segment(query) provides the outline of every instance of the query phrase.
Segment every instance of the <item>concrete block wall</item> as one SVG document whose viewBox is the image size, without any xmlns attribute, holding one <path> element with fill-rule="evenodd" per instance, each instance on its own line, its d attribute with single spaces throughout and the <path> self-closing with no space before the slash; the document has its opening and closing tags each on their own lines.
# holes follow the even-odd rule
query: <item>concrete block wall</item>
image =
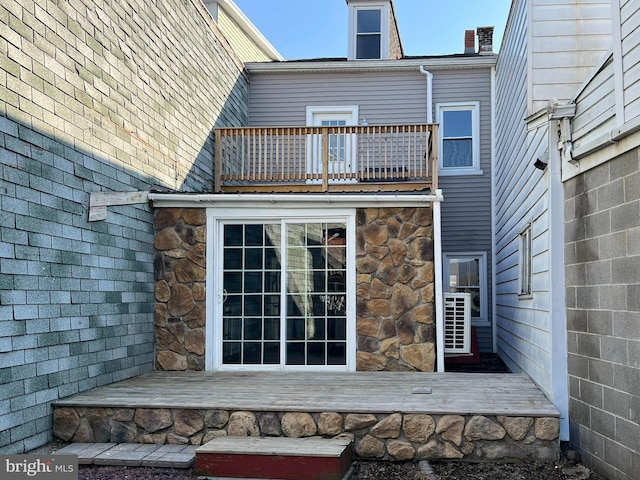
<svg viewBox="0 0 640 480">
<path fill-rule="evenodd" d="M 146 204 L 109 207 L 107 221 L 87 222 L 89 192 L 145 191 L 154 185 L 180 191 L 212 191 L 214 126 L 247 124 L 247 84 L 241 64 L 197 0 L 49 0 L 2 0 L 0 14 L 0 453 L 21 453 L 51 440 L 51 401 L 153 369 L 154 236 L 152 207 Z"/>
<path fill-rule="evenodd" d="M 640 170 L 639 151 L 636 149 L 573 178 L 565 184 L 565 233 L 566 293 L 567 303 L 570 436 L 572 444 L 581 450 L 586 463 L 611 480 L 637 480 L 640 469 Z"/>
</svg>

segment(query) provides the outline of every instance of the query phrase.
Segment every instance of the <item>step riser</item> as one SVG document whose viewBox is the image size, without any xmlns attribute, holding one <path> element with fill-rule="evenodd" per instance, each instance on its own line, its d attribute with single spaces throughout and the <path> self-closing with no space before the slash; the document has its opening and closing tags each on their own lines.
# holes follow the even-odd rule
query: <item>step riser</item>
<svg viewBox="0 0 640 480">
<path fill-rule="evenodd" d="M 203 475 L 232 478 L 244 478 L 284 480 L 341 480 L 350 469 L 352 453 L 350 447 L 341 458 L 255 455 L 248 454 L 238 455 L 203 453 L 197 453 L 195 467 L 197 475 Z"/>
</svg>

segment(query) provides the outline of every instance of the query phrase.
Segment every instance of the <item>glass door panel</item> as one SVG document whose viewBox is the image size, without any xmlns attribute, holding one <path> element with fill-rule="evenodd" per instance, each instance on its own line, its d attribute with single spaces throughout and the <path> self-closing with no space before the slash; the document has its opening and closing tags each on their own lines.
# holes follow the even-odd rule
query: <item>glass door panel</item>
<svg viewBox="0 0 640 480">
<path fill-rule="evenodd" d="M 311 222 L 284 222 L 276 224 L 223 224 L 222 278 L 223 284 L 222 324 L 222 365 L 261 365 L 304 366 L 347 365 L 346 266 L 346 227 L 345 223 Z"/>
<path fill-rule="evenodd" d="M 280 224 L 246 224 L 244 225 L 224 225 L 223 240 L 223 282 L 222 363 L 228 365 L 256 365 L 280 363 L 280 332 L 281 298 L 280 291 L 281 279 L 280 256 Z"/>
<path fill-rule="evenodd" d="M 289 242 L 286 248 L 287 266 L 286 365 L 346 365 L 346 229 L 344 224 L 316 223 L 288 224 L 287 237 Z"/>
</svg>

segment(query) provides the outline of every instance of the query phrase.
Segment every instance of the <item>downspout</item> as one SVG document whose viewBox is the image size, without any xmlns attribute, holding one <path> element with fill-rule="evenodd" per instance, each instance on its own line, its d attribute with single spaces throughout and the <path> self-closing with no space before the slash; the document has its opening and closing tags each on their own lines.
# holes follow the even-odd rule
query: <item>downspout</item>
<svg viewBox="0 0 640 480">
<path fill-rule="evenodd" d="M 433 123 L 432 104 L 432 94 L 433 74 L 428 71 L 421 64 L 420 68 L 420 72 L 426 76 L 427 84 L 427 123 L 429 124 Z"/>
<path fill-rule="evenodd" d="M 497 353 L 497 335 L 496 312 L 496 225 L 495 221 L 496 217 L 496 199 L 495 195 L 496 187 L 496 179 L 495 175 L 496 163 L 496 75 L 496 67 L 491 67 L 491 152 L 491 161 L 490 185 L 491 191 L 490 195 L 491 201 L 491 265 L 491 314 L 492 344 L 492 352 Z"/>
<path fill-rule="evenodd" d="M 444 339 L 444 308 L 442 278 L 442 255 L 441 232 L 441 212 L 442 190 L 439 189 L 435 191 L 436 197 L 433 201 L 433 218 L 434 260 L 435 304 L 436 338 L 436 372 L 445 372 Z"/>
<path fill-rule="evenodd" d="M 436 327 L 436 372 L 445 372 L 444 341 L 444 308 L 442 278 L 442 254 L 441 231 L 441 212 L 442 190 L 436 189 L 436 198 L 433 202 L 434 250 L 435 313 Z M 433 85 L 433 74 L 426 70 L 422 64 L 419 68 L 421 73 L 426 76 L 427 84 L 427 123 L 432 125 L 433 121 L 432 95 Z"/>
<path fill-rule="evenodd" d="M 548 107 L 549 120 L 548 145 L 549 156 L 548 163 L 549 176 L 548 183 L 549 199 L 548 203 L 549 219 L 549 244 L 551 265 L 558 265 L 562 268 L 551 269 L 549 289 L 550 294 L 551 372 L 551 395 L 553 403 L 560 412 L 560 441 L 569 440 L 569 399 L 567 337 L 567 305 L 565 299 L 564 288 L 566 284 L 564 265 L 565 265 L 564 250 L 564 195 L 562 179 L 562 167 L 568 163 L 576 164 L 572 154 L 573 148 L 572 128 L 571 121 L 576 115 L 576 105 L 572 103 L 560 106 L 555 98 Z M 557 129 L 552 128 L 557 123 Z"/>
</svg>

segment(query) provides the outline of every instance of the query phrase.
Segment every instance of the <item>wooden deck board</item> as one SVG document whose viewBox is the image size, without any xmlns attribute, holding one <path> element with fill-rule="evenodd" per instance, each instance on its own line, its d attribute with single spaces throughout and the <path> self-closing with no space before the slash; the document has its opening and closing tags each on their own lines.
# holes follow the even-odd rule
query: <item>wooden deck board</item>
<svg viewBox="0 0 640 480">
<path fill-rule="evenodd" d="M 154 372 L 58 400 L 53 405 L 61 406 L 152 408 L 180 408 L 270 411 L 386 413 L 390 412 L 469 415 L 546 416 L 559 417 L 559 412 L 526 375 L 507 374 L 380 372 L 331 373 L 266 372 Z M 430 387 L 432 394 L 416 394 L 411 392 L 417 387 Z"/>
</svg>

